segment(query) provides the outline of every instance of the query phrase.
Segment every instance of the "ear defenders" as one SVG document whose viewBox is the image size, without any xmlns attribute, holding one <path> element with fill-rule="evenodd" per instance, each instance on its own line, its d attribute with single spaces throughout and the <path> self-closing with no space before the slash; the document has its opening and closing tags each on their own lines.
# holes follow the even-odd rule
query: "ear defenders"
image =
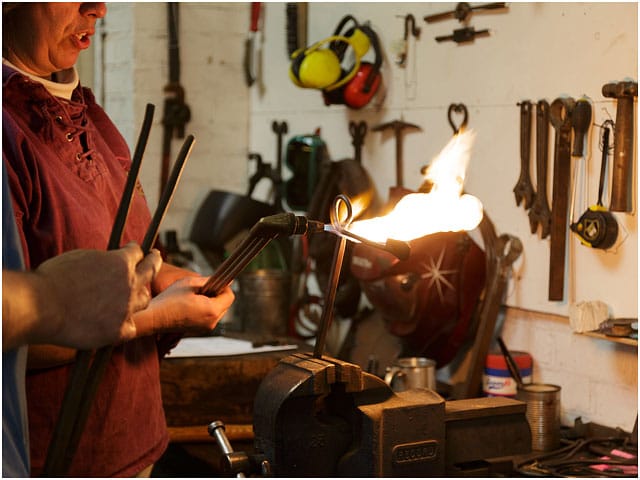
<svg viewBox="0 0 640 480">
<path fill-rule="evenodd" d="M 334 35 L 318 42 L 308 48 L 295 51 L 291 56 L 292 60 L 289 71 L 289 76 L 293 83 L 302 88 L 311 88 L 325 90 L 332 90 L 340 87 L 352 79 L 356 74 L 360 66 L 360 56 L 357 52 L 363 48 L 357 42 L 346 36 Z M 347 73 L 343 72 L 341 65 L 342 58 L 331 48 L 320 48 L 324 45 L 331 42 L 337 42 L 351 46 L 354 52 L 355 60 L 353 65 Z"/>
<path fill-rule="evenodd" d="M 305 49 L 299 49 L 291 55 L 292 60 L 289 71 L 289 77 L 294 84 L 302 88 L 322 89 L 325 105 L 342 104 L 355 109 L 361 108 L 368 104 L 378 90 L 382 80 L 380 72 L 382 56 L 378 37 L 371 27 L 359 24 L 353 16 L 347 15 L 341 19 L 332 36 L 320 41 Z M 343 69 L 342 65 L 350 48 L 354 63 L 347 69 Z M 376 57 L 373 63 L 360 61 L 366 55 L 372 46 Z M 343 32 L 349 22 L 354 25 Z M 328 43 L 328 48 L 321 48 Z"/>
<path fill-rule="evenodd" d="M 327 106 L 334 104 L 343 104 L 350 108 L 357 109 L 361 108 L 368 104 L 377 92 L 382 81 L 380 70 L 382 63 L 382 55 L 377 34 L 368 25 L 360 25 L 355 30 L 364 34 L 368 38 L 368 42 L 373 48 L 375 55 L 375 59 L 373 63 L 365 62 L 361 62 L 357 72 L 346 82 L 340 88 L 330 89 L 325 89 L 323 92 L 324 101 Z M 348 36 L 352 33 L 350 29 L 344 36 Z"/>
<path fill-rule="evenodd" d="M 350 15 L 347 15 L 343 17 L 333 33 L 334 36 L 341 36 L 349 38 L 349 39 L 357 57 L 361 58 L 367 53 L 370 47 L 370 36 L 363 30 L 354 17 Z M 345 43 L 334 40 L 331 42 L 330 47 L 342 61 L 344 57 L 347 46 Z M 352 22 L 355 25 L 343 33 L 344 28 L 348 22 Z"/>
</svg>

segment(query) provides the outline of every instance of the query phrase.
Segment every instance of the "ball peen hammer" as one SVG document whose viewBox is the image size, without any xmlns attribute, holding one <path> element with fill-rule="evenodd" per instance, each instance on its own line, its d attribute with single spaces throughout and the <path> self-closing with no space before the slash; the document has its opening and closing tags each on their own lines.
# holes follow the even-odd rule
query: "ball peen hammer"
<svg viewBox="0 0 640 480">
<path fill-rule="evenodd" d="M 617 99 L 617 106 L 615 128 L 615 140 L 612 176 L 610 211 L 629 212 L 633 210 L 633 145 L 635 132 L 634 123 L 634 98 L 637 97 L 638 87 L 637 82 L 629 81 L 621 81 L 621 82 L 605 84 L 602 88 L 602 93 L 604 97 Z"/>
</svg>

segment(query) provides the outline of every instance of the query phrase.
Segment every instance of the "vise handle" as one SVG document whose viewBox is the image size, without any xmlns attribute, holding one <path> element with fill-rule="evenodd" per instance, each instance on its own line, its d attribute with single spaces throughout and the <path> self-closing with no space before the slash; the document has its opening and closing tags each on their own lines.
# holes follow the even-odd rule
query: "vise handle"
<svg viewBox="0 0 640 480">
<path fill-rule="evenodd" d="M 258 473 L 264 476 L 271 476 L 272 472 L 269 462 L 261 455 L 250 455 L 245 452 L 235 452 L 232 447 L 225 433 L 225 424 L 221 421 L 214 421 L 209 424 L 208 429 L 209 435 L 215 439 L 223 455 L 222 460 L 222 470 L 226 473 L 234 473 L 237 478 L 247 478 L 244 472 L 251 473 Z"/>
</svg>

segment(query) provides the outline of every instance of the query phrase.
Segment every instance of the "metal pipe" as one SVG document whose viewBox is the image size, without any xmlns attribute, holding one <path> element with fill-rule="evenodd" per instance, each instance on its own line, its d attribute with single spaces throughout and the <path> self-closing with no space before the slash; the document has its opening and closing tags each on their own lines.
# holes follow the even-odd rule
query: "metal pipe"
<svg viewBox="0 0 640 480">
<path fill-rule="evenodd" d="M 217 442 L 222 452 L 227 459 L 230 467 L 233 466 L 232 457 L 233 457 L 234 451 L 225 433 L 225 426 L 223 422 L 219 421 L 213 421 L 208 427 L 208 432 Z M 242 472 L 236 472 L 236 478 L 246 478 L 245 474 Z M 246 461 L 245 455 L 241 455 L 242 459 Z"/>
<path fill-rule="evenodd" d="M 271 239 L 249 238 L 249 241 L 240 246 L 225 260 L 202 288 L 200 293 L 207 296 L 214 296 L 219 294 L 223 288 L 229 284 L 248 264 L 269 243 Z"/>
</svg>

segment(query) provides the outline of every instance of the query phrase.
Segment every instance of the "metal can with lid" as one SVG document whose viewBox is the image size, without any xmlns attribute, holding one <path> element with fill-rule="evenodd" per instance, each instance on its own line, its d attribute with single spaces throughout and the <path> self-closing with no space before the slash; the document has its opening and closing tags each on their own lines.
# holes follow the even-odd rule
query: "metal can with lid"
<svg viewBox="0 0 640 480">
<path fill-rule="evenodd" d="M 486 358 L 483 376 L 483 392 L 485 396 L 494 396 L 515 397 L 517 393 L 517 382 L 512 377 L 510 373 L 505 359 L 502 353 L 489 353 Z M 527 352 L 513 351 L 511 354 L 519 370 L 524 384 L 532 382 L 533 362 L 531 355 Z"/>
</svg>

